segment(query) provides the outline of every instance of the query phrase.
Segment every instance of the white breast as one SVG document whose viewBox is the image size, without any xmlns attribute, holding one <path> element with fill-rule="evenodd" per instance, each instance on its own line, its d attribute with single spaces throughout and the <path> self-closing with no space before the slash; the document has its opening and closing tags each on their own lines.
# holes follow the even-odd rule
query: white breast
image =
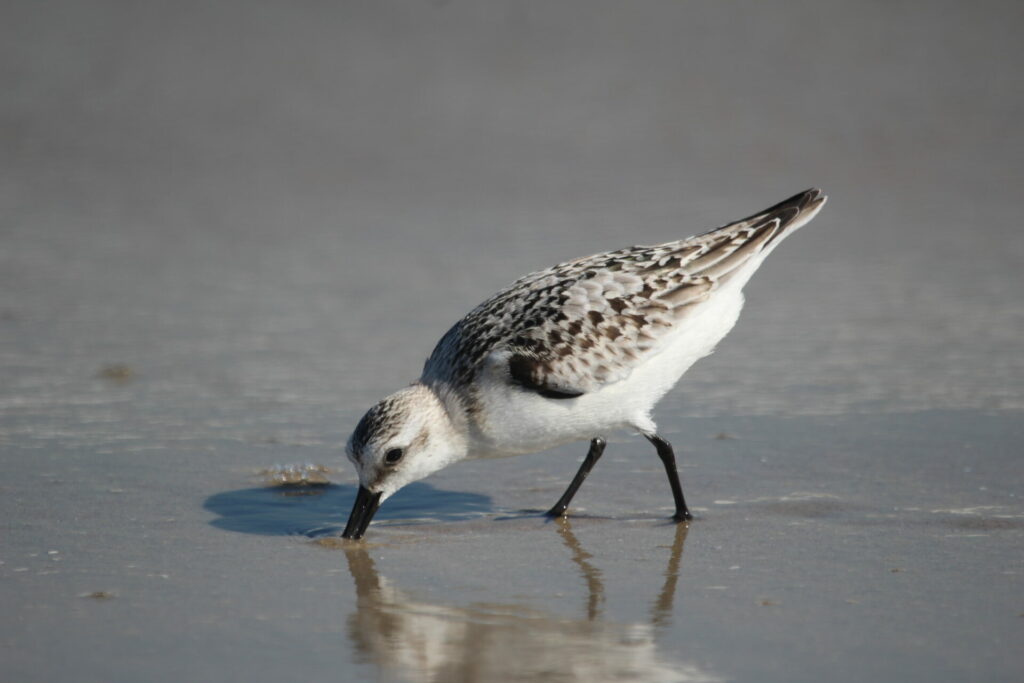
<svg viewBox="0 0 1024 683">
<path fill-rule="evenodd" d="M 539 451 L 572 441 L 591 439 L 617 429 L 630 429 L 653 434 L 656 428 L 649 414 L 654 406 L 696 361 L 712 352 L 717 344 L 734 326 L 743 304 L 742 283 L 730 283 L 686 316 L 661 347 L 660 351 L 649 356 L 625 378 L 573 399 L 549 399 L 511 384 L 494 369 L 478 377 L 477 384 L 479 405 L 471 432 L 472 442 L 471 457 L 494 457 Z"/>
</svg>

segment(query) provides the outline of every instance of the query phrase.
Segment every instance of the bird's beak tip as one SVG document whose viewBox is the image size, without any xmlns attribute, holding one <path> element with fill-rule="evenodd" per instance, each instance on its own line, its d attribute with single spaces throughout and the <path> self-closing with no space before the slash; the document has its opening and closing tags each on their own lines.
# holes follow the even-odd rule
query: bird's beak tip
<svg viewBox="0 0 1024 683">
<path fill-rule="evenodd" d="M 361 539 L 380 505 L 382 492 L 372 492 L 364 486 L 360 486 L 346 527 L 342 534 L 342 539 L 357 540 Z"/>
</svg>

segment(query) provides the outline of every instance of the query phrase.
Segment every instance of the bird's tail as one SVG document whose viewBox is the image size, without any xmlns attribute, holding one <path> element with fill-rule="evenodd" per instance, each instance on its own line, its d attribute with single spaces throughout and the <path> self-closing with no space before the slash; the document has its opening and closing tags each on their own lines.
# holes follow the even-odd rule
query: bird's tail
<svg viewBox="0 0 1024 683">
<path fill-rule="evenodd" d="M 760 226 L 778 220 L 778 227 L 768 242 L 777 242 L 811 220 L 826 202 L 827 198 L 820 189 L 811 188 L 739 221 L 711 230 L 708 234 L 721 231 L 738 232 L 746 230 L 755 230 Z"/>
<path fill-rule="evenodd" d="M 699 236 L 697 240 L 704 243 L 704 247 L 695 258 L 684 265 L 686 269 L 693 277 L 705 277 L 723 284 L 734 279 L 741 286 L 771 251 L 787 236 L 812 219 L 825 203 L 826 198 L 819 189 L 809 189 L 740 221 L 721 226 Z"/>
</svg>

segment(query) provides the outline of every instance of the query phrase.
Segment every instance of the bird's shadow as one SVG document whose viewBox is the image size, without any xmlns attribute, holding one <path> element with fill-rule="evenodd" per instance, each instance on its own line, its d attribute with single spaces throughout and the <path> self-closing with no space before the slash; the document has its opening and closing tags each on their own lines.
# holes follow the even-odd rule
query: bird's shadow
<svg viewBox="0 0 1024 683">
<path fill-rule="evenodd" d="M 209 523 L 216 528 L 243 533 L 263 535 L 301 535 L 315 537 L 341 534 L 358 490 L 355 485 L 329 484 L 291 487 L 257 487 L 221 492 L 208 497 L 203 505 L 204 509 L 219 515 Z M 454 521 L 478 517 L 494 510 L 491 497 L 479 494 L 440 490 L 428 484 L 417 482 L 404 487 L 381 507 L 374 521 L 396 521 L 421 522 Z"/>
</svg>

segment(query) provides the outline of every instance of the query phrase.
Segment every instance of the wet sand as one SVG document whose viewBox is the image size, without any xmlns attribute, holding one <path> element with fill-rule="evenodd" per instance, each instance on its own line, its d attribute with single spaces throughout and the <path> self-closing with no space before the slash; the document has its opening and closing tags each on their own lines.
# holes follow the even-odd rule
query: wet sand
<svg viewBox="0 0 1024 683">
<path fill-rule="evenodd" d="M 541 8 L 491 2 L 297 9 L 272 4 L 122 5 L 14 3 L 0 29 L 0 503 L 0 679 L 16 681 L 260 680 L 1019 681 L 1024 674 L 1024 338 L 1020 63 L 1020 10 L 1013 4 L 894 4 L 882 15 L 839 2 L 779 9 L 714 3 L 552 3 Z M 681 237 L 749 213 L 813 184 L 832 195 L 818 219 L 775 252 L 748 287 L 748 305 L 732 335 L 661 403 L 655 417 L 680 457 L 687 498 L 699 518 L 686 527 L 667 523 L 672 499 L 655 453 L 643 439 L 616 433 L 564 522 L 542 518 L 573 474 L 586 444 L 513 459 L 459 464 L 387 500 L 362 544 L 338 541 L 356 489 L 340 445 L 370 403 L 413 379 L 439 335 L 481 299 L 526 272 L 596 251 Z"/>
<path fill-rule="evenodd" d="M 1021 421 L 971 412 L 903 415 L 812 418 L 728 418 L 681 420 L 674 438 L 684 458 L 684 481 L 699 519 L 687 526 L 668 523 L 672 502 L 657 460 L 640 439 L 613 443 L 565 521 L 551 521 L 539 515 L 572 473 L 572 451 L 463 465 L 404 491 L 383 507 L 365 542 L 351 543 L 336 538 L 355 493 L 351 483 L 304 487 L 264 486 L 256 473 L 244 476 L 245 463 L 267 448 L 223 444 L 214 459 L 225 466 L 182 472 L 183 465 L 211 455 L 171 444 L 150 454 L 158 464 L 132 465 L 138 452 L 77 453 L 107 466 L 67 470 L 72 453 L 6 449 L 5 472 L 20 471 L 19 482 L 6 485 L 5 504 L 20 511 L 5 533 L 4 572 L 6 612 L 19 618 L 4 621 L 5 669 L 18 680 L 269 680 L 276 677 L 407 680 L 865 680 L 1012 680 L 1020 670 L 1023 506 L 1019 497 Z"/>
</svg>

